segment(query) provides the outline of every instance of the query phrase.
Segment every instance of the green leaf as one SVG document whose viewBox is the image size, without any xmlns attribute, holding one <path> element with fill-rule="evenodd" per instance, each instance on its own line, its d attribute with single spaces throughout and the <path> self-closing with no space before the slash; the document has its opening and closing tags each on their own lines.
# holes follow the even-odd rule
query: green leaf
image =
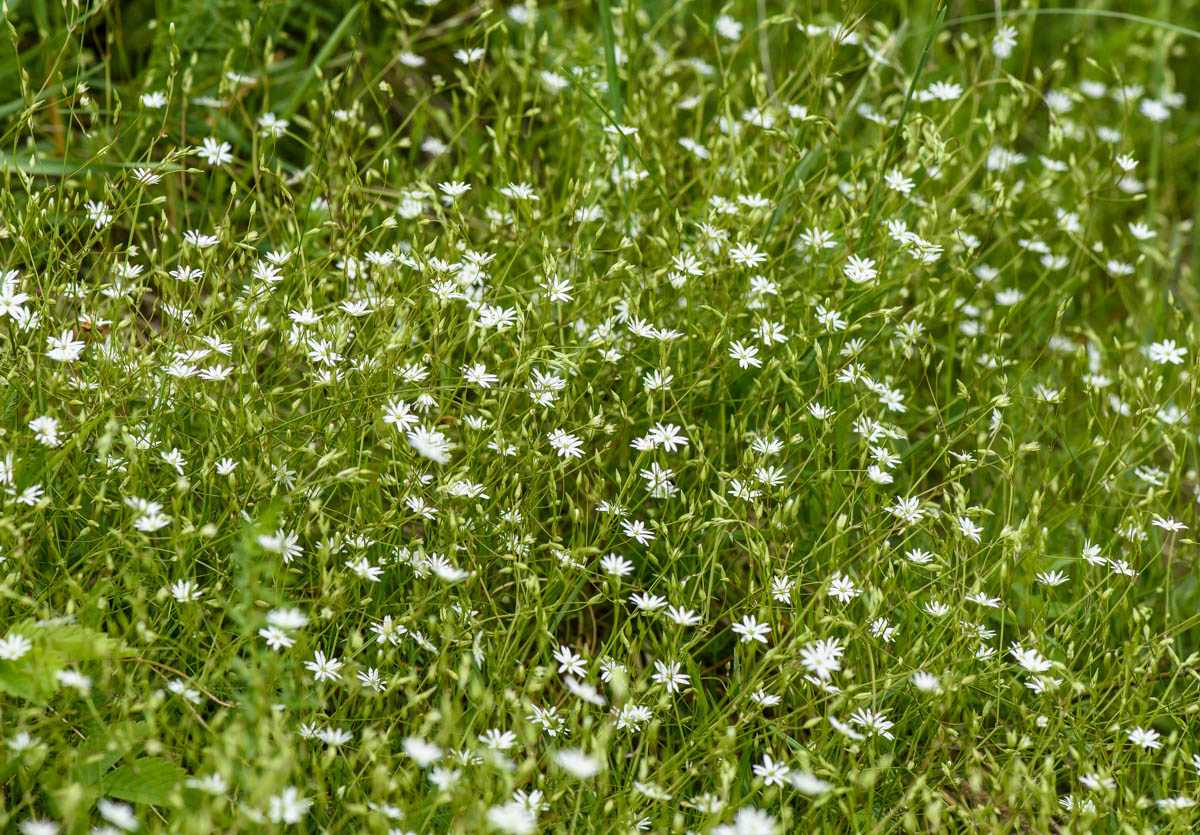
<svg viewBox="0 0 1200 835">
<path fill-rule="evenodd" d="M 104 793 L 109 796 L 131 802 L 158 805 L 168 804 L 176 787 L 187 776 L 187 772 L 178 765 L 159 758 L 141 758 L 116 769 L 102 778 L 101 785 Z"/>
<path fill-rule="evenodd" d="M 62 654 L 52 649 L 40 646 L 36 647 L 17 661 L 0 661 L 0 690 L 14 696 L 35 702 L 45 702 L 57 688 L 56 673 L 63 668 L 65 660 Z"/>
<path fill-rule="evenodd" d="M 119 642 L 114 640 L 103 632 L 77 624 L 64 624 L 42 629 L 48 641 L 71 661 L 95 660 L 109 658 L 127 651 Z"/>
<path fill-rule="evenodd" d="M 71 780 L 86 785 L 95 785 L 100 783 L 104 774 L 122 755 L 118 752 L 97 750 L 95 751 L 80 751 L 77 757 L 75 766 L 71 769 L 70 776 Z"/>
<path fill-rule="evenodd" d="M 280 112 L 281 118 L 288 118 L 294 115 L 303 100 L 308 88 L 315 79 L 322 66 L 326 63 L 334 51 L 350 30 L 361 10 L 361 3 L 356 3 L 345 15 L 311 63 L 303 78 L 295 88 Z"/>
</svg>

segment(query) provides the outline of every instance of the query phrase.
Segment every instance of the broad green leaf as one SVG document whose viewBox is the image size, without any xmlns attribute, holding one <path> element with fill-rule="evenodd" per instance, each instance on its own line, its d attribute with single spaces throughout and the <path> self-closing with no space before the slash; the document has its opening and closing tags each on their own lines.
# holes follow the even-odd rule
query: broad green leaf
<svg viewBox="0 0 1200 835">
<path fill-rule="evenodd" d="M 101 778 L 101 786 L 106 795 L 131 802 L 163 805 L 169 803 L 175 787 L 186 778 L 187 772 L 178 765 L 159 758 L 148 757 L 123 765 Z"/>
<path fill-rule="evenodd" d="M 120 752 L 113 752 L 100 750 L 92 751 L 81 750 L 78 754 L 75 766 L 71 769 L 70 776 L 72 780 L 87 785 L 99 784 L 104 774 L 121 756 Z"/>
<path fill-rule="evenodd" d="M 77 624 L 65 624 L 44 629 L 49 641 L 70 661 L 95 660 L 112 657 L 122 653 L 124 649 L 120 643 L 107 636 L 104 632 Z"/>
<path fill-rule="evenodd" d="M 56 673 L 64 667 L 65 659 L 60 652 L 41 645 L 36 645 L 26 655 L 15 661 L 0 661 L 0 691 L 34 702 L 45 702 L 57 687 Z"/>
</svg>

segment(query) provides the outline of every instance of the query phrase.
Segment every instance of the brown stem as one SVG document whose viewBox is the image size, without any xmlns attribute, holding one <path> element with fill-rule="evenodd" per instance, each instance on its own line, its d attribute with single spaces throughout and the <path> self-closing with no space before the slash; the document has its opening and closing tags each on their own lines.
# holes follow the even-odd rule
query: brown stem
<svg viewBox="0 0 1200 835">
<path fill-rule="evenodd" d="M 233 707 L 237 704 L 223 701 L 206 689 L 197 683 L 192 678 L 181 671 L 169 665 L 149 659 L 134 656 L 119 659 L 124 662 L 138 662 L 152 665 L 172 672 L 186 680 L 199 691 L 218 704 L 227 707 Z"/>
</svg>

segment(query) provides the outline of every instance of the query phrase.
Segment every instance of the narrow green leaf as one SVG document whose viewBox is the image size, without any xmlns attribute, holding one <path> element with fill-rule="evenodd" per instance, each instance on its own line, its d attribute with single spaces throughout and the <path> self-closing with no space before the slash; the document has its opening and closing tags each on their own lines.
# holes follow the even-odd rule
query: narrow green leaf
<svg viewBox="0 0 1200 835">
<path fill-rule="evenodd" d="M 316 56 L 302 79 L 279 113 L 280 117 L 286 119 L 291 117 L 297 110 L 305 94 L 315 78 L 321 66 L 326 62 L 348 32 L 359 14 L 362 7 L 362 3 L 356 3 L 345 15 Z"/>
</svg>

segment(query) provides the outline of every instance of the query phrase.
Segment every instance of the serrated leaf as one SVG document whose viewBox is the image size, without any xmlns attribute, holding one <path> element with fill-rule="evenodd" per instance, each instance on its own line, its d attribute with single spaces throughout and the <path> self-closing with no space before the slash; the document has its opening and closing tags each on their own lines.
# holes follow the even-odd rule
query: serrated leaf
<svg viewBox="0 0 1200 835">
<path fill-rule="evenodd" d="M 100 783 L 105 772 L 121 757 L 120 752 L 101 751 L 80 751 L 75 764 L 70 773 L 71 780 L 86 785 L 94 785 Z"/>
<path fill-rule="evenodd" d="M 102 631 L 76 624 L 65 624 L 44 629 L 48 640 L 71 661 L 95 660 L 112 657 L 124 651 L 122 644 L 114 640 Z"/>
<path fill-rule="evenodd" d="M 126 764 L 103 776 L 101 780 L 102 790 L 106 795 L 131 802 L 164 805 L 168 803 L 177 785 L 186 778 L 187 772 L 179 766 L 160 758 L 148 757 Z"/>
</svg>

